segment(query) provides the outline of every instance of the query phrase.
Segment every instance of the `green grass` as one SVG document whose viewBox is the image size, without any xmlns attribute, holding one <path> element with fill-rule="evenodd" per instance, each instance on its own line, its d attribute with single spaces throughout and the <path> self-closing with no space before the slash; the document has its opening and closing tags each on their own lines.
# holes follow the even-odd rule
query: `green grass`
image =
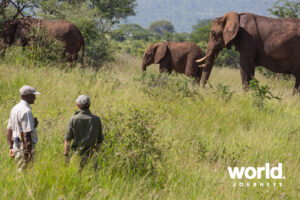
<svg viewBox="0 0 300 200">
<path fill-rule="evenodd" d="M 269 86 L 272 93 L 282 97 L 282 101 L 266 100 L 264 109 L 255 106 L 252 91 L 245 93 L 242 90 L 239 71 L 231 68 L 214 68 L 212 72 L 210 82 L 213 87 L 202 88 L 191 84 L 190 80 L 183 75 L 169 76 L 158 76 L 157 66 L 150 66 L 147 74 L 143 76 L 141 72 L 141 59 L 120 55 L 116 62 L 108 64 L 97 72 L 91 69 L 82 70 L 78 68 L 63 70 L 53 66 L 43 67 L 21 67 L 17 65 L 0 64 L 0 128 L 3 133 L 0 143 L 0 199 L 300 199 L 300 95 L 292 96 L 294 80 L 266 79 L 258 74 L 256 76 L 260 83 Z M 78 173 L 78 162 L 75 158 L 69 166 L 65 166 L 63 152 L 64 135 L 68 121 L 76 109 L 75 100 L 79 94 L 88 94 L 91 99 L 91 111 L 100 116 L 103 122 L 106 141 L 98 158 L 101 168 L 95 173 L 91 165 L 87 166 L 82 173 Z M 8 147 L 4 135 L 10 110 L 19 100 L 18 89 L 25 84 L 32 85 L 42 93 L 32 106 L 34 115 L 39 118 L 39 142 L 36 146 L 35 162 L 32 168 L 21 174 L 16 173 L 16 164 L 8 155 Z M 257 167 L 264 166 L 268 161 L 273 166 L 283 162 L 283 175 L 287 178 L 281 181 L 284 187 L 232 187 L 234 181 L 229 178 L 227 166 L 250 166 Z M 269 182 L 263 178 L 260 182 Z M 226 92 L 223 86 L 228 86 Z"/>
</svg>

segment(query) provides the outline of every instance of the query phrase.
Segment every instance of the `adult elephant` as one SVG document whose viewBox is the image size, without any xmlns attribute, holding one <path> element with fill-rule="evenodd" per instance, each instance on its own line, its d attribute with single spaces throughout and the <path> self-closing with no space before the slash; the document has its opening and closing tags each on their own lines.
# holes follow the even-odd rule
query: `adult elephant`
<svg viewBox="0 0 300 200">
<path fill-rule="evenodd" d="M 202 80 L 203 86 L 209 78 L 214 62 L 219 52 L 225 47 L 230 49 L 233 44 L 240 53 L 240 70 L 243 87 L 246 91 L 249 86 L 249 82 L 254 76 L 256 66 L 263 66 L 274 72 L 289 74 L 293 74 L 296 78 L 296 81 L 293 93 L 297 91 L 300 83 L 300 19 L 291 18 L 283 19 L 272 18 L 256 15 L 249 13 L 239 13 L 229 12 L 222 17 L 214 19 L 211 29 L 207 48 L 207 52 L 205 57 L 196 61 L 200 65 L 205 66 Z"/>
<path fill-rule="evenodd" d="M 146 67 L 152 64 L 160 64 L 159 71 L 160 69 L 160 73 L 164 72 L 171 73 L 173 70 L 179 73 L 186 74 L 187 76 L 195 78 L 198 83 L 201 78 L 202 73 L 202 69 L 197 66 L 196 60 L 201 58 L 205 55 L 197 45 L 191 42 L 185 42 L 181 43 L 173 42 L 158 42 L 160 43 L 153 44 L 146 48 L 143 58 L 142 69 L 144 71 L 146 71 Z"/>
<path fill-rule="evenodd" d="M 73 24 L 67 21 L 63 20 L 48 21 L 40 20 L 30 17 L 22 17 L 24 18 L 14 19 L 6 22 L 3 27 L 1 35 L 1 47 L 5 53 L 5 48 L 14 44 L 20 43 L 23 47 L 27 45 L 29 41 L 33 39 L 36 35 L 31 33 L 35 29 L 36 33 L 41 32 L 45 30 L 47 35 L 51 36 L 64 43 L 64 49 L 63 56 L 66 56 L 69 62 L 74 62 L 72 61 L 78 60 L 78 53 L 82 48 L 82 58 L 81 62 L 83 63 L 85 43 L 82 35 L 78 28 Z"/>
</svg>

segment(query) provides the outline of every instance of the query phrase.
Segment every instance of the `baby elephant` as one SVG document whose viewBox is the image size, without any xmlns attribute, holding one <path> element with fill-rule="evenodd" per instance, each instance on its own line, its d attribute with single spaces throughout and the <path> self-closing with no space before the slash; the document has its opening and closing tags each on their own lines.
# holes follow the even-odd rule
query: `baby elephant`
<svg viewBox="0 0 300 200">
<path fill-rule="evenodd" d="M 159 71 L 160 69 L 160 73 L 165 72 L 171 73 L 173 70 L 179 73 L 185 74 L 189 77 L 195 78 L 196 81 L 199 82 L 201 78 L 203 68 L 199 68 L 197 63 L 195 61 L 200 58 L 204 57 L 205 55 L 197 45 L 191 42 L 185 42 L 181 43 L 175 42 L 158 42 L 160 43 L 153 44 L 146 48 L 143 59 L 142 68 L 143 71 L 146 71 L 146 67 L 152 64 L 160 64 Z"/>
</svg>

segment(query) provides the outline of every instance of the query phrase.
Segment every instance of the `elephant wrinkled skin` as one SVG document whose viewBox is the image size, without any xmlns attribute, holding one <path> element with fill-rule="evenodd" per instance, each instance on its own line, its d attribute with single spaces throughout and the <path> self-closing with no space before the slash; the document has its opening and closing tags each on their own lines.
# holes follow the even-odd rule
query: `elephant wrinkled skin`
<svg viewBox="0 0 300 200">
<path fill-rule="evenodd" d="M 226 48 L 230 49 L 233 44 L 240 53 L 240 70 L 243 87 L 246 91 L 249 86 L 249 82 L 254 76 L 256 66 L 263 66 L 272 71 L 278 73 L 293 74 L 296 78 L 294 92 L 296 92 L 300 84 L 300 19 L 293 18 L 279 19 L 255 15 L 250 13 L 239 13 L 229 12 L 222 17 L 214 19 L 210 32 L 210 36 L 207 48 L 207 53 L 205 57 L 196 61 L 199 65 L 204 63 L 203 76 L 202 83 L 205 84 L 208 79 L 213 66 L 214 61 L 221 50 L 226 47 Z"/>
<path fill-rule="evenodd" d="M 201 78 L 202 72 L 202 68 L 199 68 L 195 60 L 202 58 L 204 54 L 199 47 L 195 44 L 191 42 L 185 42 L 181 43 L 173 42 L 158 42 L 160 43 L 153 44 L 146 48 L 143 59 L 142 68 L 143 71 L 146 71 L 146 67 L 152 64 L 160 64 L 159 69 L 161 73 L 164 72 L 171 73 L 173 70 L 179 73 L 181 73 L 191 77 L 195 78 L 198 83 Z"/>
<path fill-rule="evenodd" d="M 68 59 L 69 62 L 72 62 L 78 59 L 78 53 L 82 47 L 82 59 L 81 61 L 83 65 L 84 49 L 85 45 L 83 36 L 77 27 L 73 24 L 67 21 L 63 20 L 48 21 L 40 20 L 30 17 L 22 17 L 24 18 L 14 19 L 6 22 L 3 27 L 1 35 L 1 49 L 5 49 L 6 47 L 17 43 L 18 41 L 23 47 L 29 44 L 27 43 L 34 38 L 32 33 L 31 33 L 33 29 L 39 30 L 44 29 L 48 35 L 55 38 L 60 41 L 64 43 L 65 50 L 63 53 Z"/>
</svg>

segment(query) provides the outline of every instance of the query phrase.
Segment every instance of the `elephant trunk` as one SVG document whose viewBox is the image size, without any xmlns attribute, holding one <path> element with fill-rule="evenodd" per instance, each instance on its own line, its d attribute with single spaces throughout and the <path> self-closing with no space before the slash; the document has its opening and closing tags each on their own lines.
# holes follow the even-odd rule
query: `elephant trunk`
<svg viewBox="0 0 300 200">
<path fill-rule="evenodd" d="M 143 72 L 147 70 L 146 69 L 148 65 L 146 61 L 145 56 L 143 59 L 142 66 L 142 70 Z"/>
<path fill-rule="evenodd" d="M 223 46 L 219 45 L 214 45 L 209 42 L 208 47 L 207 53 L 205 57 L 196 61 L 198 63 L 199 67 L 203 67 L 202 82 L 201 82 L 204 88 L 208 80 L 213 66 L 214 62 L 217 57 L 219 52 L 222 50 Z"/>
<path fill-rule="evenodd" d="M 204 88 L 209 78 L 213 65 L 214 59 L 212 61 L 211 57 L 208 57 L 205 62 L 205 67 L 203 69 L 202 80 L 202 84 Z"/>
<path fill-rule="evenodd" d="M 142 71 L 146 71 L 146 65 L 144 63 L 142 66 Z"/>
</svg>

